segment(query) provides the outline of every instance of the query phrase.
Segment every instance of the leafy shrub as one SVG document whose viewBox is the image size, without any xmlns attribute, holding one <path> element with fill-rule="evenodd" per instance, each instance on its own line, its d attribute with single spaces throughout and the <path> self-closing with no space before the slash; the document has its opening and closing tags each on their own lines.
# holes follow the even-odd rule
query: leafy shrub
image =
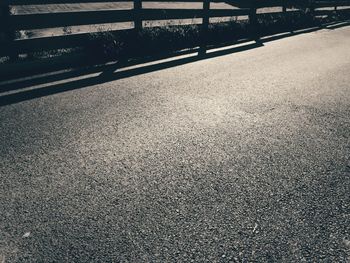
<svg viewBox="0 0 350 263">
<path fill-rule="evenodd" d="M 139 55 L 144 55 L 141 53 L 145 53 L 151 54 L 158 53 L 160 50 L 166 52 L 173 51 L 186 48 L 193 47 L 199 44 L 200 40 L 200 26 L 196 25 L 182 25 L 178 26 L 152 27 L 142 29 L 138 34 L 137 39 L 139 43 L 143 43 L 142 52 L 138 51 Z"/>
<path fill-rule="evenodd" d="M 112 31 L 101 31 L 89 34 L 89 38 L 86 44 L 85 48 L 89 55 L 93 58 L 97 60 L 114 60 L 120 57 L 121 53 L 125 48 L 125 41 L 121 41 L 116 33 Z"/>
<path fill-rule="evenodd" d="M 232 20 L 228 22 L 215 23 L 209 24 L 209 28 L 206 32 L 202 31 L 202 25 L 193 24 L 187 25 L 168 25 L 160 27 L 145 27 L 138 31 L 131 30 L 127 31 L 100 31 L 96 33 L 91 33 L 87 44 L 86 49 L 91 57 L 98 60 L 118 60 L 153 55 L 162 52 L 172 52 L 188 48 L 193 48 L 204 44 L 209 45 L 221 44 L 249 37 L 256 37 L 251 34 L 256 34 L 260 36 L 295 30 L 308 27 L 321 25 L 325 20 L 322 18 L 317 18 L 313 16 L 308 12 L 300 12 L 285 14 L 281 13 L 262 15 L 258 16 L 257 25 L 254 26 L 254 31 L 248 20 Z"/>
</svg>

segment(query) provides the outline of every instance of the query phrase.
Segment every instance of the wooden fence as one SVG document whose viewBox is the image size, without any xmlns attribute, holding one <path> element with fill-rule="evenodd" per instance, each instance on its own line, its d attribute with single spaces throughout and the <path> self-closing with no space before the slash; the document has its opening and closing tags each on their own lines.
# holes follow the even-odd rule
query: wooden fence
<svg viewBox="0 0 350 263">
<path fill-rule="evenodd" d="M 209 18 L 220 17 L 227 17 L 248 16 L 252 24 L 256 22 L 258 15 L 256 9 L 266 7 L 282 7 L 284 13 L 299 12 L 297 11 L 287 11 L 287 7 L 295 6 L 308 8 L 314 11 L 313 15 L 325 15 L 335 11 L 329 10 L 317 10 L 318 8 L 327 7 L 334 7 L 334 10 L 338 7 L 350 6 L 350 0 L 335 1 L 293 0 L 169 0 L 166 2 L 193 2 L 202 3 L 202 9 L 163 9 L 143 8 L 142 3 L 155 1 L 149 0 L 136 0 L 132 1 L 124 0 L 1 0 L 0 7 L 0 57 L 11 56 L 39 51 L 76 47 L 87 41 L 89 34 L 85 33 L 27 39 L 14 39 L 14 32 L 21 30 L 30 30 L 72 26 L 89 25 L 95 25 L 107 23 L 126 22 L 134 22 L 134 30 L 140 30 L 142 27 L 142 21 L 147 20 L 195 19 L 196 18 L 202 18 L 202 26 L 204 30 L 209 26 Z M 37 5 L 60 4 L 87 3 L 99 3 L 118 2 L 128 2 L 133 3 L 134 8 L 129 10 L 113 10 L 81 11 L 29 14 L 9 14 L 9 6 Z M 216 2 L 225 2 L 237 7 L 237 9 L 211 9 L 210 4 Z M 342 9 L 342 12 L 349 11 L 350 9 Z"/>
</svg>

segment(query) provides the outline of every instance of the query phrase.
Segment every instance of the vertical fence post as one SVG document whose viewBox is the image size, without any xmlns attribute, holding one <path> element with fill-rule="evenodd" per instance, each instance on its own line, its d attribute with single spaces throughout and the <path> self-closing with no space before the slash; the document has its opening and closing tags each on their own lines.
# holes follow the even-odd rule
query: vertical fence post
<svg viewBox="0 0 350 263">
<path fill-rule="evenodd" d="M 283 0 L 282 7 L 282 11 L 285 16 L 287 9 L 287 5 L 286 0 Z"/>
<path fill-rule="evenodd" d="M 311 16 L 314 16 L 315 7 L 314 2 L 313 0 L 309 0 L 309 8 Z"/>
<path fill-rule="evenodd" d="M 0 2 L 0 43 L 2 43 L 7 47 L 8 51 L 8 55 L 11 61 L 15 61 L 16 60 L 18 56 L 16 53 L 16 51 L 11 48 L 12 44 L 12 40 L 13 42 L 15 38 L 15 31 L 12 30 L 8 28 L 8 22 L 10 15 L 10 7 L 7 0 Z"/>
<path fill-rule="evenodd" d="M 134 15 L 135 13 L 134 23 L 135 31 L 138 32 L 142 29 L 142 20 L 141 16 L 142 6 L 142 0 L 134 0 Z"/>
<path fill-rule="evenodd" d="M 210 0 L 203 0 L 203 12 L 202 21 L 200 43 L 200 51 L 199 53 L 203 55 L 206 51 L 206 46 L 208 41 L 209 17 L 210 4 Z"/>
<path fill-rule="evenodd" d="M 251 2 L 249 16 L 249 21 L 250 33 L 254 39 L 257 37 L 257 29 L 258 25 L 257 16 L 257 6 L 256 1 L 252 0 Z"/>
<path fill-rule="evenodd" d="M 5 34 L 6 18 L 9 12 L 8 11 L 8 6 L 7 6 L 5 1 L 1 1 L 0 4 L 0 41 L 1 43 L 5 42 Z"/>
<path fill-rule="evenodd" d="M 286 6 L 284 4 L 282 7 L 282 12 L 285 14 L 287 10 Z"/>
</svg>

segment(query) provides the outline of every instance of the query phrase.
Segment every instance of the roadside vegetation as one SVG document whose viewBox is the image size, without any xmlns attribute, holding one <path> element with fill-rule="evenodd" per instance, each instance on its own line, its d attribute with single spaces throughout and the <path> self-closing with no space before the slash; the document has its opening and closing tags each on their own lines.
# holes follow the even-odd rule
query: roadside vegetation
<svg viewBox="0 0 350 263">
<path fill-rule="evenodd" d="M 124 60 L 133 57 L 138 57 L 154 55 L 160 52 L 173 52 L 184 49 L 189 49 L 202 46 L 204 42 L 206 46 L 213 46 L 250 38 L 256 39 L 263 36 L 285 32 L 289 32 L 306 28 L 319 26 L 333 21 L 349 19 L 348 17 L 337 15 L 322 17 L 314 17 L 306 13 L 297 13 L 286 16 L 281 13 L 260 17 L 256 26 L 252 27 L 248 20 L 237 20 L 233 19 L 227 22 L 214 23 L 210 24 L 207 32 L 202 32 L 200 24 L 174 26 L 170 25 L 159 27 L 147 27 L 138 32 L 130 31 L 126 32 L 110 31 L 102 31 L 90 34 L 89 40 L 83 48 L 91 58 L 98 60 Z"/>
<path fill-rule="evenodd" d="M 170 53 L 185 49 L 189 49 L 205 45 L 206 46 L 221 45 L 227 43 L 231 43 L 237 40 L 251 38 L 256 39 L 263 36 L 284 32 L 287 32 L 310 27 L 320 26 L 325 23 L 333 21 L 350 19 L 350 16 L 338 15 L 334 14 L 330 16 L 320 17 L 315 17 L 306 12 L 300 12 L 286 15 L 281 13 L 259 16 L 256 26 L 251 25 L 248 20 L 239 20 L 232 18 L 229 22 L 211 23 L 207 31 L 203 32 L 200 24 L 178 25 L 175 26 L 170 24 L 164 26 L 152 27 L 145 27 L 137 32 L 134 30 L 121 30 L 117 31 L 104 28 L 100 28 L 99 32 L 89 33 L 86 41 L 78 48 L 71 48 L 38 52 L 27 54 L 22 54 L 16 57 L 16 60 L 30 60 L 56 57 L 64 55 L 69 55 L 77 53 L 83 54 L 90 62 L 101 62 L 121 60 L 126 60 L 139 57 L 150 56 L 160 53 Z M 20 32 L 14 32 L 13 38 L 32 38 L 31 32 Z M 62 30 L 66 36 L 72 34 L 71 28 L 66 27 Z M 0 63 L 9 62 L 10 58 L 1 58 Z"/>
</svg>

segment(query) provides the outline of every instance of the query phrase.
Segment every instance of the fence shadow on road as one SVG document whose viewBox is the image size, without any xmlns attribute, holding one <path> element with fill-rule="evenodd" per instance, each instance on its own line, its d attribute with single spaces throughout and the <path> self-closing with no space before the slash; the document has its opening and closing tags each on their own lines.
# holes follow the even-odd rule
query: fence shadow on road
<svg viewBox="0 0 350 263">
<path fill-rule="evenodd" d="M 82 88 L 143 74 L 207 59 L 244 51 L 261 47 L 267 42 L 324 29 L 332 30 L 350 25 L 350 21 L 344 21 L 342 22 L 335 22 L 324 26 L 305 29 L 292 32 L 287 32 L 271 36 L 266 36 L 255 40 L 249 39 L 243 40 L 233 43 L 228 43 L 217 46 L 209 46 L 204 53 L 198 48 L 170 54 L 165 54 L 154 57 L 140 59 L 132 61 L 126 63 L 118 62 L 82 68 L 58 71 L 54 73 L 47 74 L 36 77 L 10 81 L 0 83 L 0 107 L 24 101 Z"/>
</svg>

